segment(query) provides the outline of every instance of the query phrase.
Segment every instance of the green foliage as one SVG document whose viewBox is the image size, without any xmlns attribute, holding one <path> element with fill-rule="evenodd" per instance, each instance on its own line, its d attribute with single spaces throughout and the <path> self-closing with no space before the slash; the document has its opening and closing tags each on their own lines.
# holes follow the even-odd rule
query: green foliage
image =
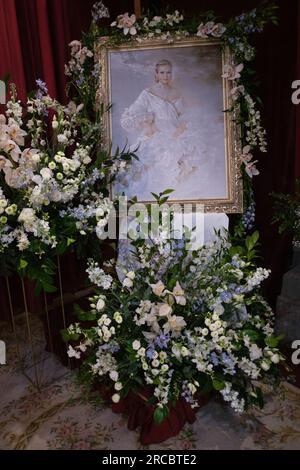
<svg viewBox="0 0 300 470">
<path fill-rule="evenodd" d="M 296 188 L 294 194 L 275 193 L 271 193 L 274 203 L 274 213 L 272 223 L 278 224 L 278 230 L 280 234 L 287 232 L 293 235 L 295 242 L 300 242 L 300 178 L 296 182 Z"/>
</svg>

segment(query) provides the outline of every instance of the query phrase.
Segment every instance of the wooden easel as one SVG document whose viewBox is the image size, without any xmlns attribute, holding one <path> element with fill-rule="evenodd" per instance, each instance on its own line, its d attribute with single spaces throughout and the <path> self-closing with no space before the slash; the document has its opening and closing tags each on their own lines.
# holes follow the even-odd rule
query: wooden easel
<svg viewBox="0 0 300 470">
<path fill-rule="evenodd" d="M 139 18 L 141 15 L 141 0 L 134 0 L 134 11 L 137 18 Z"/>
</svg>

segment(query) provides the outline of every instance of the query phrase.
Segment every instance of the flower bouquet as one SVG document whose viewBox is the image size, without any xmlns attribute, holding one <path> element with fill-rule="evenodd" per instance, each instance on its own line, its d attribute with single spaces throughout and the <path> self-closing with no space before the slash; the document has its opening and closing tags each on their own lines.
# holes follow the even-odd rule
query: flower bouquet
<svg viewBox="0 0 300 470">
<path fill-rule="evenodd" d="M 70 101 L 67 106 L 62 105 L 48 95 L 46 84 L 37 80 L 38 90 L 30 96 L 25 107 L 17 98 L 16 91 L 12 86 L 11 100 L 7 103 L 5 115 L 0 116 L 0 274 L 17 271 L 36 281 L 39 291 L 42 287 L 46 293 L 55 290 L 53 283 L 55 268 L 54 257 L 62 254 L 73 247 L 81 257 L 87 250 L 89 255 L 98 256 L 101 245 L 99 241 L 107 224 L 112 205 L 107 188 L 116 173 L 124 170 L 132 155 L 124 151 L 112 156 L 99 148 L 100 130 L 99 122 L 92 122 L 88 119 L 86 106 Z"/>
<path fill-rule="evenodd" d="M 242 412 L 252 405 L 264 406 L 260 383 L 264 381 L 275 382 L 279 375 L 278 364 L 284 359 L 278 349 L 279 337 L 274 336 L 272 311 L 259 292 L 260 284 L 270 274 L 267 270 L 255 267 L 253 260 L 258 236 L 256 232 L 247 238 L 245 246 L 234 246 L 220 235 L 215 241 L 195 251 L 190 250 L 184 240 L 166 239 L 161 233 L 146 240 L 140 239 L 133 241 L 134 253 L 124 272 L 118 266 L 119 278 L 115 278 L 105 272 L 110 263 L 101 268 L 94 261 L 90 261 L 88 273 L 91 282 L 96 285 L 94 296 L 90 298 L 91 307 L 88 312 L 76 307 L 78 321 L 62 333 L 69 346 L 68 355 L 80 361 L 82 381 L 107 391 L 114 410 L 129 413 L 129 429 L 142 425 L 141 442 L 145 443 L 158 442 L 177 433 L 186 421 L 193 422 L 195 411 L 213 391 L 238 412 Z"/>
</svg>

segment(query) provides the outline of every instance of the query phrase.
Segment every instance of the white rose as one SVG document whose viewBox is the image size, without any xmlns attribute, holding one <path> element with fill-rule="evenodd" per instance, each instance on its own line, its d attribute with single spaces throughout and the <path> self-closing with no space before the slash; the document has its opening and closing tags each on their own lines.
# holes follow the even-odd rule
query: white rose
<svg viewBox="0 0 300 470">
<path fill-rule="evenodd" d="M 141 345 L 140 341 L 139 340 L 135 340 L 132 344 L 133 349 L 137 351 L 140 349 Z"/>
<path fill-rule="evenodd" d="M 271 361 L 276 364 L 280 362 L 280 357 L 277 353 L 275 354 L 271 357 Z"/>
<path fill-rule="evenodd" d="M 202 331 L 201 330 L 203 336 L 207 336 L 208 334 L 208 329 L 207 328 L 203 328 Z"/>
<path fill-rule="evenodd" d="M 163 364 L 161 368 L 161 371 L 164 372 L 165 372 L 169 370 L 169 366 L 167 364 Z"/>
<path fill-rule="evenodd" d="M 40 170 L 40 174 L 45 181 L 50 180 L 52 176 L 52 171 L 48 168 L 43 168 Z"/>
<path fill-rule="evenodd" d="M 99 311 L 103 310 L 105 306 L 105 301 L 101 298 L 100 298 L 97 303 L 96 305 L 96 309 Z"/>
<path fill-rule="evenodd" d="M 114 317 L 113 317 L 115 321 L 119 324 L 121 324 L 123 320 L 122 316 L 120 312 L 115 312 L 114 315 Z"/>
<path fill-rule="evenodd" d="M 181 355 L 184 357 L 188 356 L 190 353 L 188 349 L 184 346 L 181 348 Z"/>
<path fill-rule="evenodd" d="M 264 371 L 268 371 L 270 368 L 270 364 L 268 362 L 264 361 L 263 362 L 262 360 L 261 367 Z"/>
<path fill-rule="evenodd" d="M 19 222 L 28 223 L 33 223 L 35 220 L 35 214 L 33 209 L 29 208 L 24 208 L 19 215 L 18 220 Z"/>
<path fill-rule="evenodd" d="M 84 157 L 83 162 L 86 166 L 87 165 L 92 161 L 90 157 L 89 156 L 85 156 L 87 157 Z"/>
<path fill-rule="evenodd" d="M 126 276 L 128 278 L 132 280 L 136 279 L 135 278 L 135 273 L 132 271 L 131 271 L 127 273 Z"/>
<path fill-rule="evenodd" d="M 157 368 L 159 365 L 159 361 L 156 359 L 155 358 L 152 362 L 152 366 L 155 368 Z"/>
<path fill-rule="evenodd" d="M 141 347 L 138 351 L 138 355 L 141 356 L 145 356 L 145 353 L 146 351 L 144 347 Z"/>
<path fill-rule="evenodd" d="M 116 382 L 114 385 L 115 390 L 120 391 L 123 387 L 123 386 L 121 382 Z"/>
<path fill-rule="evenodd" d="M 131 288 L 133 285 L 133 281 L 130 279 L 126 277 L 123 281 L 123 287 Z"/>
<path fill-rule="evenodd" d="M 119 394 L 115 394 L 112 396 L 112 400 L 114 403 L 118 403 L 120 400 L 120 396 Z"/>
<path fill-rule="evenodd" d="M 117 382 L 118 380 L 118 378 L 119 376 L 117 371 L 113 370 L 114 371 L 110 371 L 109 376 L 112 381 Z"/>
</svg>

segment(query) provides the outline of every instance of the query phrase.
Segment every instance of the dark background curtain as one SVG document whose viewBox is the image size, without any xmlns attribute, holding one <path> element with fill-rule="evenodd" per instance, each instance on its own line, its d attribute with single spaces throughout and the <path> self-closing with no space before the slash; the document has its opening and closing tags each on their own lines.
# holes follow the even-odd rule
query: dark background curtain
<svg viewBox="0 0 300 470">
<path fill-rule="evenodd" d="M 291 84 L 296 79 L 300 79 L 300 0 L 287 1 L 278 1 L 279 27 L 268 25 L 263 33 L 255 39 L 258 51 L 256 62 L 257 77 L 260 82 L 260 95 L 264 103 L 263 116 L 269 143 L 268 155 L 259 155 L 260 176 L 255 178 L 254 187 L 257 210 L 257 224 L 261 237 L 263 259 L 262 264 L 272 270 L 272 275 L 265 287 L 265 293 L 273 305 L 280 290 L 283 272 L 288 268 L 291 245 L 291 238 L 279 236 L 275 226 L 271 226 L 272 210 L 272 200 L 269 195 L 270 191 L 283 192 L 293 192 L 295 176 L 300 176 L 300 106 L 293 105 L 291 101 Z M 47 82 L 50 94 L 63 102 L 65 99 L 65 87 L 64 64 L 68 62 L 69 54 L 68 44 L 74 39 L 80 39 L 82 32 L 88 29 L 91 18 L 90 10 L 95 0 L 0 0 L 0 79 L 8 72 L 18 88 L 20 99 L 25 100 L 26 93 L 35 87 L 35 79 L 40 78 Z M 144 9 L 150 8 L 158 14 L 168 5 L 187 14 L 199 11 L 214 10 L 221 18 L 225 19 L 257 6 L 260 2 L 256 0 L 230 0 L 223 2 L 216 0 L 186 0 L 183 5 L 181 1 L 173 0 L 162 1 L 156 0 L 141 1 Z M 103 2 L 110 8 L 111 18 L 124 11 L 133 12 L 133 1 L 123 1 L 107 0 Z M 6 317 L 7 305 L 4 293 L 4 284 L 0 284 L 0 318 Z"/>
</svg>

